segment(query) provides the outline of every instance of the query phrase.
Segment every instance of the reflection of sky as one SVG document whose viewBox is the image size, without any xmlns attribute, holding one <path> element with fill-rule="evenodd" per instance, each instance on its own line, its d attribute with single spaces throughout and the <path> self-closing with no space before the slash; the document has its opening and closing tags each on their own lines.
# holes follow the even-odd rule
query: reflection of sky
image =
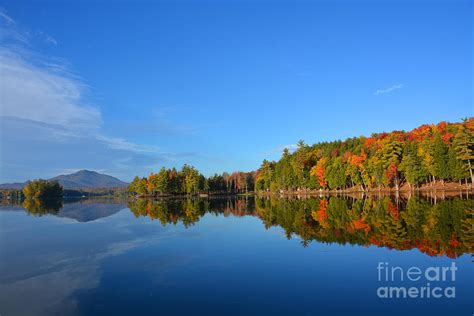
<svg viewBox="0 0 474 316">
<path fill-rule="evenodd" d="M 411 266 L 448 266 L 452 260 L 447 258 L 432 258 L 413 250 L 404 252 L 372 247 L 329 245 L 313 242 L 305 249 L 298 238 L 288 241 L 280 228 L 265 229 L 260 220 L 254 217 L 225 217 L 208 214 L 187 230 L 180 224 L 163 226 L 157 221 L 134 217 L 127 209 L 100 220 L 82 223 L 52 216 L 34 217 L 22 212 L 0 212 L 0 313 L 5 315 L 98 314 L 139 314 L 157 312 L 164 314 L 255 314 L 315 315 L 320 314 L 349 314 L 355 310 L 366 315 L 395 314 L 423 314 L 438 315 L 472 313 L 473 281 L 472 263 L 467 255 L 456 260 L 458 271 L 456 300 L 383 300 L 377 299 L 377 262 L 384 261 L 407 268 Z"/>
</svg>

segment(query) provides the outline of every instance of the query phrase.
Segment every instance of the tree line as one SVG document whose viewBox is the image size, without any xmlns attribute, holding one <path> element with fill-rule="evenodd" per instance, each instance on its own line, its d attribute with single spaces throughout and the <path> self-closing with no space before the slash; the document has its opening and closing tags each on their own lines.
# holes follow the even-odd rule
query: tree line
<svg viewBox="0 0 474 316">
<path fill-rule="evenodd" d="M 195 167 L 185 164 L 179 171 L 175 168 L 170 169 L 162 167 L 158 173 L 152 173 L 147 177 L 135 177 L 129 186 L 129 192 L 141 196 L 183 195 L 193 195 L 203 193 L 234 194 L 251 192 L 254 188 L 254 184 L 255 172 L 235 172 L 231 174 L 225 173 L 220 175 L 216 174 L 207 178 L 198 171 Z"/>
<path fill-rule="evenodd" d="M 395 131 L 388 133 L 375 133 L 368 137 L 363 136 L 350 138 L 343 141 L 339 140 L 308 145 L 303 141 L 299 142 L 296 150 L 291 153 L 286 148 L 278 161 L 264 160 L 258 171 L 216 174 L 207 178 L 192 166 L 184 165 L 181 170 L 163 168 L 157 173 L 152 173 L 147 177 L 135 177 L 129 187 L 129 192 L 142 196 L 209 193 L 226 193 L 269 192 L 311 190 L 342 190 L 347 189 L 363 191 L 390 189 L 398 190 L 403 187 L 410 190 L 426 185 L 432 186 L 443 185 L 447 182 L 455 182 L 466 185 L 474 182 L 472 167 L 474 160 L 474 117 L 456 123 L 440 122 L 439 124 L 423 125 L 408 132 L 402 131 Z"/>
<path fill-rule="evenodd" d="M 423 125 L 408 132 L 402 131 L 373 134 L 369 137 L 359 136 L 342 141 L 322 142 L 310 146 L 300 141 L 296 150 L 292 153 L 285 149 L 280 160 L 271 162 L 264 160 L 256 174 L 255 191 L 271 191 L 309 189 L 336 190 L 354 188 L 365 191 L 375 189 L 393 188 L 397 190 L 405 184 L 410 190 L 424 184 L 433 185 L 444 185 L 445 181 L 464 183 L 473 182 L 472 164 L 474 159 L 474 117 L 457 123 L 442 122 L 438 124 Z"/>
</svg>

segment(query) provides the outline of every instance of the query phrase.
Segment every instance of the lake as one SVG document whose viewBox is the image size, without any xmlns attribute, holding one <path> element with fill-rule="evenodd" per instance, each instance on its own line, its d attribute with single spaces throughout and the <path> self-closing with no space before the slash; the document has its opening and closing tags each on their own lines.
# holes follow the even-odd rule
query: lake
<svg viewBox="0 0 474 316">
<path fill-rule="evenodd" d="M 471 315 L 474 311 L 474 277 L 472 257 L 473 229 L 473 200 L 462 198 L 430 200 L 414 197 L 408 200 L 385 197 L 359 199 L 339 197 L 299 199 L 255 198 L 178 199 L 157 201 L 143 200 L 128 202 L 109 200 L 88 200 L 2 206 L 0 212 L 0 315 L 9 315 L 314 315 Z"/>
</svg>

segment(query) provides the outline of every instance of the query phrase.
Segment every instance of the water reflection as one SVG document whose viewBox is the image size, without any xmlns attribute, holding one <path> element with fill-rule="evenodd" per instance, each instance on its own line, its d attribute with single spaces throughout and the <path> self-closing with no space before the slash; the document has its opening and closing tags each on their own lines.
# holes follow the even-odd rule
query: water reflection
<svg viewBox="0 0 474 316">
<path fill-rule="evenodd" d="M 37 199 L 26 199 L 21 206 L 31 215 L 35 216 L 54 215 L 60 217 L 73 219 L 79 222 L 87 222 L 110 216 L 118 212 L 126 207 L 126 205 L 123 201 L 110 199 L 93 199 L 79 200 L 69 199 L 64 201 L 61 199 L 49 199 L 45 200 Z M 7 208 L 11 208 L 11 206 L 6 206 Z"/>
<path fill-rule="evenodd" d="M 201 200 L 197 199 L 156 201 L 150 200 L 139 200 L 128 203 L 129 208 L 137 217 L 146 216 L 153 220 L 159 220 L 163 225 L 181 222 L 187 227 L 197 222 L 207 213 L 241 216 L 249 215 L 259 217 L 267 227 L 278 226 L 283 228 L 288 239 L 296 235 L 302 239 L 302 243 L 305 247 L 312 241 L 331 243 L 359 245 L 367 246 L 372 245 L 400 250 L 417 249 L 430 256 L 445 256 L 453 258 L 472 251 L 474 225 L 472 201 L 456 198 L 440 201 L 434 204 L 422 198 L 414 197 L 406 201 L 394 201 L 390 197 L 357 199 L 336 197 L 329 198 L 295 199 L 262 198 Z"/>
<path fill-rule="evenodd" d="M 176 224 L 181 221 L 186 228 L 198 222 L 207 212 L 218 216 L 222 214 L 226 216 L 231 215 L 237 216 L 256 215 L 254 198 L 215 198 L 213 199 L 196 199 L 160 200 L 140 199 L 129 202 L 128 206 L 132 213 L 137 217 L 146 216 L 153 220 L 159 220 L 163 225 L 170 224 Z"/>
<path fill-rule="evenodd" d="M 23 206 L 29 213 L 33 215 L 40 216 L 48 214 L 57 214 L 63 205 L 62 199 L 37 199 L 31 198 L 33 199 L 27 199 L 23 202 Z"/>
<path fill-rule="evenodd" d="M 243 216 L 252 216 L 260 218 L 267 229 L 271 227 L 281 227 L 289 240 L 296 236 L 300 238 L 304 247 L 313 241 L 328 243 L 346 244 L 367 246 L 371 245 L 399 250 L 417 249 L 430 256 L 444 256 L 455 258 L 463 254 L 472 252 L 474 231 L 473 204 L 472 199 L 452 198 L 434 202 L 420 197 L 415 197 L 405 200 L 395 200 L 390 197 L 366 198 L 333 197 L 298 199 L 237 197 L 232 198 L 188 199 L 169 199 L 157 200 L 139 199 L 128 202 L 128 207 L 135 217 L 147 217 L 153 220 L 158 220 L 162 225 L 182 223 L 186 227 L 193 225 L 199 221 L 205 214 Z M 108 201 L 84 200 L 74 203 L 63 203 L 57 200 L 41 201 L 27 200 L 22 204 L 28 213 L 37 216 L 48 214 L 75 219 L 80 222 L 90 221 L 113 215 L 125 207 L 125 203 L 118 201 Z"/>
<path fill-rule="evenodd" d="M 472 200 L 452 199 L 434 202 L 418 198 L 397 201 L 389 198 L 356 199 L 338 197 L 297 200 L 249 198 L 138 200 L 128 202 L 109 200 L 94 200 L 66 201 L 59 207 L 24 203 L 29 217 L 21 207 L 3 206 L 0 213 L 0 313 L 7 315 L 120 315 L 143 314 L 186 315 L 347 315 L 354 306 L 364 315 L 413 314 L 447 315 L 454 307 L 465 315 L 472 309 L 472 259 L 461 255 L 472 250 Z M 381 261 L 394 265 L 426 267 L 436 265 L 448 266 L 454 260 L 459 267 L 456 301 L 443 300 L 383 301 L 377 297 L 377 264 Z M 402 250 L 415 249 L 422 251 L 388 251 L 387 248 Z M 287 242 L 287 238 L 300 239 L 305 248 L 297 241 Z M 373 247 L 343 247 L 339 245 L 360 245 Z"/>
</svg>

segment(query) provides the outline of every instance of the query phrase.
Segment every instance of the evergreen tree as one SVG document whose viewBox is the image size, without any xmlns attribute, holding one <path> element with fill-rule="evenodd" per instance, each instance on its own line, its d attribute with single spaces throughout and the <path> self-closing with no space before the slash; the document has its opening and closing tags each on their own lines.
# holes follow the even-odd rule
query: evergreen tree
<svg viewBox="0 0 474 316">
<path fill-rule="evenodd" d="M 469 120 L 465 120 L 464 123 L 458 126 L 458 130 L 455 136 L 454 140 L 454 144 L 458 159 L 462 161 L 466 164 L 466 170 L 470 173 L 471 183 L 474 183 L 474 179 L 473 175 L 472 164 L 474 160 L 474 118 Z"/>
<path fill-rule="evenodd" d="M 448 147 L 441 138 L 441 137 L 438 133 L 434 138 L 432 150 L 433 154 L 433 175 L 443 181 L 449 178 L 448 161 Z"/>
</svg>

